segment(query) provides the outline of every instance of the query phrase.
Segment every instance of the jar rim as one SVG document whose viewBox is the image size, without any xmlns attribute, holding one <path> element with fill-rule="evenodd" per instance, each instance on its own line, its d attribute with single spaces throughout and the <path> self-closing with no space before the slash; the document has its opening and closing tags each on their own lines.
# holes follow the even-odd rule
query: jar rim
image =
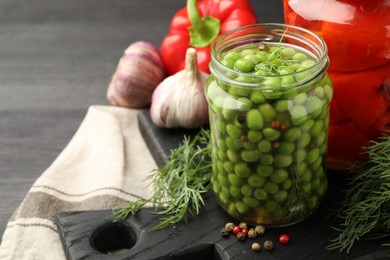
<svg viewBox="0 0 390 260">
<path fill-rule="evenodd" d="M 247 75 L 259 79 L 293 75 L 297 75 L 299 73 L 304 73 L 316 67 L 318 72 L 300 84 L 307 82 L 316 77 L 318 73 L 327 69 L 329 65 L 327 46 L 324 40 L 317 34 L 307 29 L 298 26 L 280 23 L 258 23 L 240 27 L 227 32 L 219 36 L 216 41 L 212 44 L 211 51 L 211 61 L 209 65 L 210 70 L 213 74 L 217 71 L 224 71 L 238 75 Z M 315 62 L 312 66 L 300 71 L 288 74 L 278 75 L 258 75 L 241 72 L 229 68 L 224 65 L 216 58 L 217 52 L 216 48 L 226 39 L 231 40 L 237 39 L 231 36 L 241 31 L 249 30 L 256 27 L 259 28 L 268 28 L 271 32 L 275 33 L 277 29 L 284 29 L 282 33 L 280 32 L 277 34 L 281 35 L 281 41 L 286 35 L 293 38 L 300 37 L 300 40 L 305 40 L 318 50 L 317 56 L 311 51 L 308 52 L 316 57 Z M 239 82 L 240 85 L 251 86 L 259 86 L 255 83 L 249 83 Z M 274 37 L 269 34 L 270 38 L 267 40 L 272 40 Z M 233 79 L 228 79 L 233 82 L 236 83 Z M 261 42 L 267 42 L 266 40 Z M 277 43 L 275 40 L 273 43 Z"/>
</svg>

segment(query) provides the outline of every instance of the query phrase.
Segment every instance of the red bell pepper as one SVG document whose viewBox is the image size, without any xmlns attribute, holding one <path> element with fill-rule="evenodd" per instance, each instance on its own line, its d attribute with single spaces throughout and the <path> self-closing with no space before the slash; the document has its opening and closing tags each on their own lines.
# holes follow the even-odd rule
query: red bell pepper
<svg viewBox="0 0 390 260">
<path fill-rule="evenodd" d="M 204 72 L 209 73 L 208 65 L 210 61 L 210 47 L 217 37 L 222 34 L 236 28 L 247 25 L 257 23 L 257 20 L 252 8 L 247 0 L 202 0 L 197 2 L 196 0 L 187 0 L 187 6 L 179 10 L 172 19 L 170 26 L 170 31 L 164 38 L 161 45 L 161 52 L 163 61 L 169 74 L 173 74 L 184 69 L 185 56 L 186 50 L 190 47 L 195 48 L 197 52 L 198 66 Z"/>
</svg>

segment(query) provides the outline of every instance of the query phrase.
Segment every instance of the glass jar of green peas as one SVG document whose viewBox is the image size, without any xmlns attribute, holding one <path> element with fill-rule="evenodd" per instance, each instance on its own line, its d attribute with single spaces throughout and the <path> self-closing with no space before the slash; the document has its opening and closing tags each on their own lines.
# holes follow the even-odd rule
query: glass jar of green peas
<svg viewBox="0 0 390 260">
<path fill-rule="evenodd" d="M 269 226 L 284 226 L 303 220 L 315 210 L 326 194 L 327 188 L 327 178 L 325 170 L 325 160 L 327 149 L 327 132 L 329 121 L 329 112 L 333 89 L 332 83 L 326 72 L 329 64 L 326 45 L 322 39 L 308 30 L 295 26 L 280 24 L 256 24 L 237 29 L 220 36 L 212 47 L 210 68 L 211 74 L 207 82 L 206 92 L 209 108 L 212 149 L 212 159 L 213 171 L 211 179 L 212 187 L 217 200 L 224 210 L 235 219 L 253 224 L 261 224 Z"/>
</svg>

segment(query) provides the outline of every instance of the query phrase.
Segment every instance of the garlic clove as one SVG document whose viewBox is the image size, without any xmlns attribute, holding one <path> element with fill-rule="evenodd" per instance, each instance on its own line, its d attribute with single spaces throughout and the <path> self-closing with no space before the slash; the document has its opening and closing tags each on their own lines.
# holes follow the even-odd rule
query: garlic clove
<svg viewBox="0 0 390 260">
<path fill-rule="evenodd" d="M 186 53 L 185 69 L 180 71 L 175 74 L 168 77 L 159 84 L 153 93 L 150 114 L 153 122 L 158 126 L 168 128 L 178 127 L 189 128 L 196 128 L 208 124 L 208 104 L 205 95 L 205 88 L 207 79 L 209 75 L 203 72 L 198 69 L 196 49 L 189 47 Z"/>
<path fill-rule="evenodd" d="M 118 65 L 109 85 L 107 91 L 107 99 L 110 105 L 134 108 L 143 108 L 149 106 L 151 102 L 151 98 L 154 90 L 165 77 L 166 73 L 159 51 L 152 43 L 144 41 L 137 41 L 127 47 L 118 63 Z"/>
</svg>

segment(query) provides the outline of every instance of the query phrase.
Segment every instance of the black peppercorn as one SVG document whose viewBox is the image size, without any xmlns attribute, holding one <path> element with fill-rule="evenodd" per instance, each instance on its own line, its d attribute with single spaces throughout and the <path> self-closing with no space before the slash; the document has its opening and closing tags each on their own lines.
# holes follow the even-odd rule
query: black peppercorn
<svg viewBox="0 0 390 260">
<path fill-rule="evenodd" d="M 273 242 L 269 240 L 266 240 L 264 243 L 264 249 L 266 249 L 268 251 L 272 251 L 273 249 Z"/>
<path fill-rule="evenodd" d="M 236 238 L 241 241 L 245 240 L 246 238 L 246 234 L 242 232 L 238 232 L 240 233 L 237 233 Z"/>
<path fill-rule="evenodd" d="M 232 231 L 235 225 L 234 223 L 230 222 L 225 224 L 225 229 L 230 232 L 231 231 Z"/>
<path fill-rule="evenodd" d="M 224 228 L 222 228 L 221 233 L 222 238 L 223 237 L 227 237 L 229 234 L 229 233 L 228 229 Z"/>
</svg>

